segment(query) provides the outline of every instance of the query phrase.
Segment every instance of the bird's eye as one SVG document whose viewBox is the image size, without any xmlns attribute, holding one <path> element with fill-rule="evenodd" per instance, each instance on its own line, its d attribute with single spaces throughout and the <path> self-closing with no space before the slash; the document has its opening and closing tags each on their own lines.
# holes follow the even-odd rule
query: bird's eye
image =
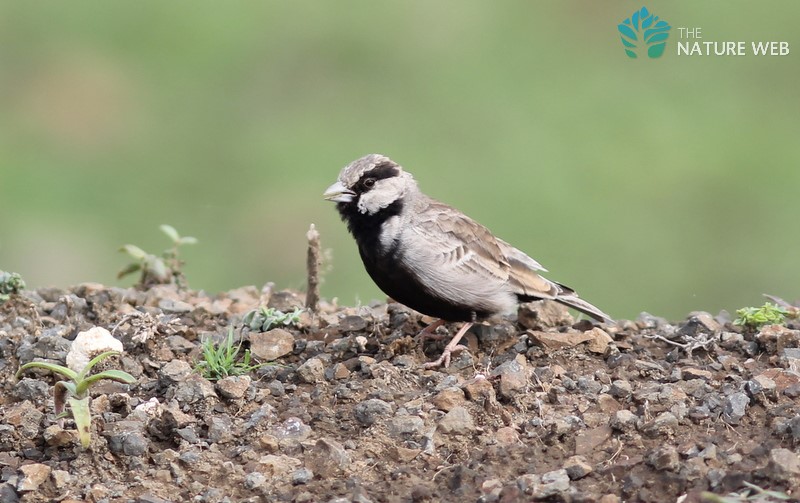
<svg viewBox="0 0 800 503">
<path fill-rule="evenodd" d="M 363 185 L 368 189 L 374 187 L 376 180 L 373 178 L 367 178 L 363 181 Z"/>
</svg>

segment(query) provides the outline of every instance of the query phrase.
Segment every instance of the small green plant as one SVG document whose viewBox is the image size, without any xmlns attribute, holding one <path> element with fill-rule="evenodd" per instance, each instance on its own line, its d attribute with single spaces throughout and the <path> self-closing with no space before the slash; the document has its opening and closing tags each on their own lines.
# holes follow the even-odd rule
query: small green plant
<svg viewBox="0 0 800 503">
<path fill-rule="evenodd" d="M 206 379 L 215 380 L 230 376 L 244 375 L 267 364 L 251 364 L 251 355 L 249 349 L 244 350 L 243 357 L 239 358 L 242 342 L 234 343 L 234 330 L 230 326 L 226 337 L 219 344 L 215 344 L 210 336 L 205 339 L 202 346 L 203 360 L 196 363 L 196 368 Z"/>
<path fill-rule="evenodd" d="M 263 306 L 244 314 L 243 323 L 254 331 L 265 332 L 279 325 L 287 326 L 297 324 L 303 311 L 302 309 L 298 308 L 291 312 L 285 313 L 274 308 L 267 308 Z"/>
<path fill-rule="evenodd" d="M 708 492 L 702 492 L 699 497 L 703 503 L 742 503 L 746 502 L 763 503 L 773 503 L 793 500 L 793 498 L 784 492 L 766 490 L 754 484 L 744 481 L 743 484 L 748 488 L 739 493 L 731 493 L 726 496 L 718 495 Z"/>
<path fill-rule="evenodd" d="M 764 325 L 771 324 L 780 324 L 784 322 L 788 311 L 780 306 L 767 302 L 761 308 L 751 307 L 746 307 L 736 311 L 738 318 L 734 321 L 734 325 L 742 326 L 754 329 L 757 329 Z"/>
<path fill-rule="evenodd" d="M 0 271 L 0 304 L 8 300 L 12 294 L 17 294 L 26 287 L 25 283 L 22 279 L 20 274 L 11 272 Z"/>
<path fill-rule="evenodd" d="M 123 246 L 120 251 L 125 252 L 135 260 L 118 273 L 117 277 L 121 279 L 130 274 L 141 271 L 139 285 L 145 288 L 153 285 L 174 283 L 182 288 L 186 286 L 186 281 L 181 269 L 184 264 L 179 257 L 180 246 L 184 245 L 197 244 L 197 239 L 190 236 L 180 236 L 175 228 L 166 224 L 159 227 L 162 232 L 172 241 L 172 246 L 166 250 L 159 256 L 148 253 L 134 245 L 128 244 Z"/>
<path fill-rule="evenodd" d="M 109 379 L 128 384 L 134 383 L 136 379 L 126 372 L 114 369 L 106 370 L 97 374 L 89 375 L 93 367 L 107 358 L 120 353 L 116 351 L 108 351 L 100 354 L 88 362 L 86 366 L 79 372 L 60 365 L 43 362 L 31 362 L 21 366 L 16 375 L 18 380 L 24 371 L 31 368 L 42 368 L 64 376 L 70 380 L 57 382 L 54 387 L 54 410 L 57 418 L 61 419 L 71 415 L 76 424 L 81 445 L 86 448 L 90 445 L 91 439 L 90 435 L 91 419 L 89 405 L 89 389 L 92 384 L 104 379 Z M 70 407 L 69 411 L 65 411 L 65 406 L 68 402 Z"/>
</svg>

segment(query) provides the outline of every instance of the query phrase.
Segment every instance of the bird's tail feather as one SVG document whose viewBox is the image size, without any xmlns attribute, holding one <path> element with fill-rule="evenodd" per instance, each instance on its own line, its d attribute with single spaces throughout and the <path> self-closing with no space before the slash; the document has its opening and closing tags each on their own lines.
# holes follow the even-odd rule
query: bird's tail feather
<svg viewBox="0 0 800 503">
<path fill-rule="evenodd" d="M 615 321 L 608 315 L 596 307 L 573 294 L 574 295 L 562 295 L 556 296 L 553 300 L 586 314 L 596 320 L 602 322 L 614 323 Z"/>
</svg>

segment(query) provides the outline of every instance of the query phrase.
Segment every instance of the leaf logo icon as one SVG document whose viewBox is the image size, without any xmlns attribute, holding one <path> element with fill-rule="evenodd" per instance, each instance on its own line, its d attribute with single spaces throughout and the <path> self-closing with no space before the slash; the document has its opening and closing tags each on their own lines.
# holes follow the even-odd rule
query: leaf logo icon
<svg viewBox="0 0 800 503">
<path fill-rule="evenodd" d="M 646 7 L 642 7 L 617 26 L 625 51 L 629 58 L 638 58 L 637 50 L 643 47 L 647 46 L 647 54 L 649 58 L 659 58 L 664 52 L 667 40 L 671 26 L 665 21 L 650 13 Z"/>
</svg>

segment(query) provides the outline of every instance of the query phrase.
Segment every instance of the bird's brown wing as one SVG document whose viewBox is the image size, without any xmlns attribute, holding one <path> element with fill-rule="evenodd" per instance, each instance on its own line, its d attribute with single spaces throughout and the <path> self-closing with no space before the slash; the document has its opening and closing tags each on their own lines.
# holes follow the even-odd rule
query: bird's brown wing
<svg viewBox="0 0 800 503">
<path fill-rule="evenodd" d="M 509 282 L 515 294 L 526 297 L 534 297 L 546 299 L 551 299 L 563 292 L 556 283 L 550 281 L 538 274 L 538 271 L 547 271 L 539 263 L 521 251 L 504 241 L 497 238 L 498 243 L 503 255 L 510 264 Z"/>
<path fill-rule="evenodd" d="M 433 258 L 433 263 L 443 270 L 473 281 L 489 281 L 493 283 L 506 283 L 511 266 L 505 257 L 498 242 L 488 229 L 453 208 L 438 202 L 432 202 L 414 223 L 413 229 L 419 236 Z"/>
</svg>

